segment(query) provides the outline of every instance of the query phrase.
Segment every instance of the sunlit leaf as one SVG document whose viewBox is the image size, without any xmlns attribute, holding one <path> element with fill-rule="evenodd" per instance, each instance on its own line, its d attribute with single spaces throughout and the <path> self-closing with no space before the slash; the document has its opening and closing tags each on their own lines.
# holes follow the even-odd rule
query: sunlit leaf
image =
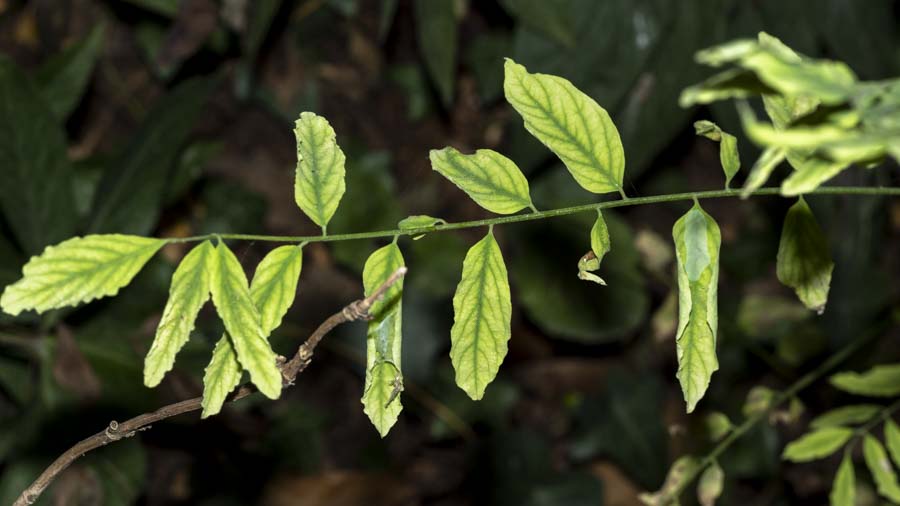
<svg viewBox="0 0 900 506">
<path fill-rule="evenodd" d="M 855 492 L 856 484 L 855 473 L 852 458 L 850 454 L 845 454 L 836 474 L 829 497 L 831 506 L 855 506 Z"/>
<path fill-rule="evenodd" d="M 451 332 L 451 360 L 455 369 L 457 384 L 474 400 L 481 399 L 488 384 L 494 379 L 507 352 L 507 343 L 511 335 L 511 302 L 507 272 L 501 251 L 491 231 L 484 238 L 470 248 L 463 263 L 462 276 L 453 300 L 455 317 Z"/>
<path fill-rule="evenodd" d="M 276 357 L 270 346 L 260 325 L 261 317 L 251 297 L 246 277 L 238 260 L 227 246 L 221 242 L 215 249 L 214 258 L 210 265 L 210 289 L 213 302 L 231 339 L 240 365 L 250 373 L 251 380 L 263 394 L 272 399 L 279 397 L 282 385 L 282 376 L 276 364 Z"/>
<path fill-rule="evenodd" d="M 450 146 L 439 150 L 431 150 L 430 155 L 432 167 L 464 191 L 483 208 L 499 214 L 511 214 L 528 207 L 533 207 L 530 196 L 528 182 L 514 162 L 497 152 L 486 149 L 481 149 L 470 155 L 465 155 Z"/>
<path fill-rule="evenodd" d="M 693 207 L 675 223 L 673 231 L 678 267 L 679 311 L 679 322 L 676 336 L 677 356 L 679 365 L 677 374 L 689 412 L 693 411 L 698 401 L 704 396 L 712 375 L 718 368 L 716 349 L 718 320 L 717 295 L 721 236 L 718 225 L 696 202 Z"/>
<path fill-rule="evenodd" d="M 740 160 L 738 151 L 736 138 L 732 135 L 724 131 L 716 124 L 705 120 L 694 122 L 694 126 L 696 134 L 720 143 L 720 162 L 726 177 L 725 188 L 729 188 L 731 181 L 740 168 Z"/>
<path fill-rule="evenodd" d="M 453 99 L 458 38 L 457 29 L 456 0 L 415 0 L 414 9 L 416 24 L 417 38 L 425 61 L 425 65 L 432 80 L 435 84 L 444 105 L 449 105 Z"/>
<path fill-rule="evenodd" d="M 712 462 L 704 471 L 700 477 L 697 488 L 697 494 L 699 503 L 703 506 L 714 506 L 716 501 L 722 494 L 724 487 L 724 472 L 721 467 L 717 462 Z"/>
<path fill-rule="evenodd" d="M 784 284 L 793 288 L 804 305 L 820 314 L 824 312 L 829 290 L 834 264 L 831 259 L 828 243 L 805 200 L 801 197 L 789 210 L 784 222 L 777 257 L 777 278 Z"/>
<path fill-rule="evenodd" d="M 65 49 L 48 60 L 38 71 L 35 78 L 41 94 L 55 116 L 60 120 L 65 120 L 78 104 L 87 87 L 96 61 L 101 51 L 104 38 L 104 25 L 100 24 L 93 28 L 87 37 Z"/>
<path fill-rule="evenodd" d="M 600 263 L 603 258 L 611 249 L 611 243 L 606 222 L 603 217 L 602 212 L 598 210 L 598 216 L 591 230 L 590 237 L 591 249 Z"/>
<path fill-rule="evenodd" d="M 398 224 L 398 228 L 401 230 L 411 230 L 434 227 L 437 225 L 448 223 L 445 220 L 425 215 L 414 215 L 403 219 Z"/>
<path fill-rule="evenodd" d="M 593 193 L 621 192 L 625 163 L 624 152 L 619 134 L 608 113 L 592 99 L 565 79 L 555 76 L 528 72 L 525 67 L 507 58 L 505 65 L 504 91 L 508 101 L 524 119 L 526 129 L 559 157 L 579 184 Z"/>
<path fill-rule="evenodd" d="M 892 419 L 888 419 L 884 425 L 884 432 L 887 448 L 895 464 L 900 468 L 900 428 Z"/>
<path fill-rule="evenodd" d="M 149 259 L 165 244 L 165 240 L 115 234 L 105 235 L 93 235 L 70 239 L 54 246 L 48 246 L 40 256 L 32 257 L 23 268 L 23 277 L 15 283 L 6 287 L 0 299 L 0 306 L 6 313 L 17 315 L 24 310 L 32 309 L 40 313 L 52 309 L 75 305 L 103 297 L 115 295 L 123 287 L 127 285 Z"/>
<path fill-rule="evenodd" d="M 815 158 L 811 158 L 804 163 L 802 168 L 796 171 L 783 182 L 781 188 L 781 194 L 785 196 L 796 196 L 811 192 L 817 188 L 826 181 L 834 177 L 848 167 L 848 163 L 841 161 L 837 162 Z"/>
<path fill-rule="evenodd" d="M 884 497 L 895 503 L 900 503 L 900 485 L 895 471 L 882 444 L 873 435 L 865 434 L 863 442 L 863 455 L 868 468 L 876 484 L 878 493 Z"/>
<path fill-rule="evenodd" d="M 810 427 L 815 429 L 827 427 L 840 426 L 850 426 L 865 423 L 878 414 L 881 408 L 880 406 L 871 404 L 860 404 L 856 405 L 843 406 L 839 408 L 833 409 L 817 417 L 810 422 Z"/>
<path fill-rule="evenodd" d="M 751 169 L 741 193 L 742 198 L 746 198 L 754 191 L 763 186 L 773 171 L 785 158 L 786 154 L 786 150 L 782 148 L 769 147 L 764 150 Z"/>
<path fill-rule="evenodd" d="M 845 427 L 826 427 L 811 431 L 788 444 L 783 451 L 782 458 L 794 462 L 806 462 L 827 457 L 842 447 L 853 435 L 853 430 Z"/>
<path fill-rule="evenodd" d="M 152 344 L 145 358 L 144 373 L 144 384 L 149 387 L 154 387 L 160 383 L 166 373 L 171 370 L 175 362 L 176 355 L 188 341 L 200 308 L 210 299 L 210 272 L 215 260 L 215 249 L 209 241 L 205 241 L 193 249 L 184 257 L 173 275 L 167 302 Z"/>
<path fill-rule="evenodd" d="M 232 342 L 226 332 L 218 341 L 213 351 L 211 359 L 205 370 L 203 381 L 204 385 L 203 396 L 201 403 L 202 407 L 201 419 L 212 416 L 220 412 L 228 396 L 240 382 L 243 372 Z"/>
<path fill-rule="evenodd" d="M 889 365 L 878 365 L 863 373 L 849 372 L 842 372 L 831 376 L 830 381 L 834 387 L 853 394 L 876 397 L 890 397 L 900 395 L 900 364 L 891 364 Z"/>
<path fill-rule="evenodd" d="M 328 223 L 335 212 L 345 191 L 345 155 L 337 144 L 335 132 L 326 119 L 311 112 L 303 112 L 296 122 L 294 131 L 297 145 L 297 164 L 295 184 L 295 200 L 300 209 L 325 231 Z"/>
<path fill-rule="evenodd" d="M 401 369 L 402 334 L 401 330 L 402 314 L 402 279 L 389 288 L 382 299 L 373 304 L 369 312 L 374 318 L 368 323 L 367 338 L 366 378 L 362 401 L 365 412 L 382 437 L 386 436 L 390 429 L 396 422 L 402 409 L 400 394 L 403 388 L 403 380 Z M 398 269 L 404 265 L 404 259 L 397 245 L 393 243 L 377 250 L 367 259 L 363 272 L 363 282 L 366 296 L 370 295 Z"/>
</svg>

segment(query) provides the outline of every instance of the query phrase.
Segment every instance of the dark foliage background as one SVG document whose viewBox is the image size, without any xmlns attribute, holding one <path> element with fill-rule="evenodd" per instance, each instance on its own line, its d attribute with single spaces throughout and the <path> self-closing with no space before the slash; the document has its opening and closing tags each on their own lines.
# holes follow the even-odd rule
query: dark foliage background
<svg viewBox="0 0 900 506">
<path fill-rule="evenodd" d="M 502 97 L 502 57 L 510 56 L 535 71 L 562 74 L 609 109 L 625 142 L 627 192 L 633 196 L 722 187 L 716 144 L 693 136 L 691 121 L 707 117 L 740 134 L 732 105 L 685 111 L 676 105 L 680 89 L 705 77 L 691 55 L 701 47 L 766 30 L 805 54 L 843 59 L 865 80 L 900 75 L 899 2 L 887 0 L 124 0 L 0 0 L 0 287 L 17 280 L 26 257 L 73 234 L 119 232 L 172 236 L 219 232 L 315 234 L 319 231 L 295 206 L 292 193 L 295 153 L 292 125 L 300 110 L 312 110 L 329 117 L 348 156 L 348 190 L 328 232 L 390 229 L 407 214 L 429 214 L 453 221 L 482 218 L 486 213 L 429 168 L 428 149 L 451 145 L 464 150 L 491 147 L 511 156 L 530 177 L 537 207 L 544 209 L 596 200 L 573 183 L 558 161 L 529 136 Z M 632 505 L 639 491 L 657 489 L 674 457 L 711 448 L 702 420 L 714 408 L 739 421 L 745 395 L 755 384 L 781 389 L 849 340 L 878 335 L 848 368 L 899 358 L 900 202 L 879 198 L 814 197 L 809 200 L 829 237 L 836 267 L 826 314 L 814 317 L 774 277 L 775 256 L 786 199 L 715 200 L 703 205 L 721 224 L 723 239 L 719 355 L 722 366 L 696 416 L 687 417 L 675 377 L 671 226 L 688 204 L 646 206 L 608 215 L 614 248 L 600 271 L 608 288 L 576 280 L 576 261 L 588 249 L 589 215 L 498 228 L 514 288 L 513 338 L 502 371 L 482 402 L 474 404 L 454 384 L 448 353 L 452 295 L 466 248 L 478 233 L 448 233 L 400 243 L 411 269 L 404 299 L 405 410 L 388 438 L 381 440 L 362 412 L 364 326 L 357 324 L 329 337 L 300 382 L 279 401 L 245 400 L 208 421 L 185 415 L 89 455 L 61 477 L 42 504 Z M 154 391 L 141 385 L 142 361 L 163 307 L 171 273 L 185 250 L 169 245 L 119 297 L 40 317 L 0 317 L 0 504 L 8 504 L 54 456 L 107 424 L 201 392 L 201 374 L 221 329 L 213 313 L 203 314 L 173 373 Z M 721 459 L 727 476 L 723 504 L 824 504 L 836 462 L 786 466 L 778 460 L 782 445 L 803 431 L 807 419 L 841 400 L 823 381 L 800 396 L 806 410 L 796 421 L 760 426 Z M 286 355 L 325 317 L 361 294 L 360 267 L 377 243 L 358 242 L 307 246 L 297 303 L 272 341 Z M 847 170 L 840 183 L 898 185 L 897 170 Z M 234 244 L 248 271 L 270 249 L 267 243 Z M 739 135 L 744 167 L 759 153 Z"/>
</svg>

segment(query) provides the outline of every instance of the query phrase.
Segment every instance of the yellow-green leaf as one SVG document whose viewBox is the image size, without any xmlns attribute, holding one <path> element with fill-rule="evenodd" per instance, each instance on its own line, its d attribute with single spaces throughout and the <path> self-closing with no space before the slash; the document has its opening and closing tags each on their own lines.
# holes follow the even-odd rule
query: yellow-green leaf
<svg viewBox="0 0 900 506">
<path fill-rule="evenodd" d="M 856 486 L 855 473 L 852 459 L 849 453 L 844 455 L 835 477 L 830 495 L 830 506 L 855 506 L 855 488 Z"/>
<path fill-rule="evenodd" d="M 507 59 L 505 65 L 504 91 L 507 100 L 523 118 L 526 129 L 559 157 L 579 184 L 589 191 L 600 194 L 616 191 L 623 193 L 622 186 L 625 164 L 624 151 L 619 134 L 607 111 L 567 80 L 557 76 L 528 72 L 524 66 Z"/>
<path fill-rule="evenodd" d="M 722 494 L 724 487 L 724 472 L 717 462 L 713 462 L 702 473 L 698 483 L 697 490 L 698 500 L 701 506 L 714 506 L 716 501 Z"/>
<path fill-rule="evenodd" d="M 276 363 L 276 358 L 262 330 L 260 314 L 253 302 L 244 272 L 236 257 L 223 242 L 216 247 L 215 259 L 211 262 L 210 275 L 210 289 L 213 302 L 224 324 L 226 332 L 230 335 L 240 365 L 250 373 L 251 380 L 263 394 L 272 399 L 279 397 L 282 385 L 282 378 Z"/>
<path fill-rule="evenodd" d="M 889 452 L 895 464 L 900 468 L 900 428 L 892 419 L 888 419 L 885 423 L 884 427 L 885 441 Z"/>
<path fill-rule="evenodd" d="M 500 214 L 511 214 L 527 207 L 533 207 L 530 195 L 528 182 L 515 163 L 501 154 L 487 149 L 481 149 L 470 155 L 465 155 L 450 146 L 440 150 L 431 150 L 430 157 L 432 168 L 448 179 L 469 195 L 474 201 L 487 210 Z"/>
<path fill-rule="evenodd" d="M 295 124 L 295 132 L 298 158 L 295 183 L 295 200 L 300 209 L 325 231 L 328 223 L 335 212 L 345 191 L 345 155 L 337 144 L 335 132 L 326 119 L 311 112 L 303 112 Z"/>
<path fill-rule="evenodd" d="M 260 313 L 260 326 L 266 338 L 279 326 L 283 317 L 293 303 L 302 266 L 302 251 L 298 246 L 288 245 L 273 249 L 258 265 L 253 279 L 250 285 L 250 297 Z M 202 418 L 217 414 L 220 410 L 230 392 L 239 384 L 243 371 L 230 338 L 226 332 L 220 339 L 213 352 L 212 358 L 206 369 L 204 377 L 203 409 Z"/>
<path fill-rule="evenodd" d="M 152 344 L 145 358 L 144 373 L 144 382 L 146 386 L 153 387 L 159 384 L 164 376 L 174 365 L 176 354 L 188 341 L 199 311 L 210 297 L 210 270 L 214 261 L 215 249 L 209 241 L 204 241 L 189 252 L 182 260 L 173 275 L 167 302 Z"/>
<path fill-rule="evenodd" d="M 5 312 L 14 316 L 25 310 L 34 310 L 39 313 L 52 309 L 75 305 L 115 294 L 130 282 L 148 260 L 165 244 L 165 240 L 118 234 L 108 234 L 69 239 L 57 245 L 49 246 L 38 256 L 32 257 L 23 268 L 23 277 L 15 283 L 6 287 L 0 299 L 0 306 Z"/>
<path fill-rule="evenodd" d="M 673 236 L 676 249 L 679 298 L 679 321 L 676 339 L 678 366 L 677 374 L 687 405 L 687 412 L 692 412 L 708 388 L 712 374 L 718 369 L 716 349 L 718 319 L 717 306 L 717 288 L 719 271 L 720 229 L 714 220 L 696 202 L 692 209 L 679 219 L 673 227 Z"/>
<path fill-rule="evenodd" d="M 777 278 L 784 284 L 793 288 L 805 306 L 821 314 L 825 310 L 834 263 L 832 262 L 827 241 L 805 200 L 801 197 L 788 211 L 783 227 L 777 255 Z"/>
<path fill-rule="evenodd" d="M 361 401 L 365 412 L 382 437 L 386 436 L 390 429 L 396 422 L 402 409 L 400 394 L 403 388 L 403 380 L 401 370 L 402 328 L 402 279 L 388 289 L 382 299 L 374 303 L 369 313 L 374 317 L 369 321 L 366 340 L 367 346 L 366 375 L 364 391 Z M 365 263 L 363 274 L 363 282 L 366 296 L 370 295 L 398 269 L 404 265 L 404 260 L 397 245 L 393 243 L 374 251 Z"/>
<path fill-rule="evenodd" d="M 826 181 L 834 177 L 848 167 L 848 163 L 844 161 L 834 161 L 813 157 L 803 161 L 801 168 L 792 173 L 788 178 L 783 181 L 781 188 L 781 194 L 785 196 L 795 196 L 811 192 L 817 188 Z"/>
<path fill-rule="evenodd" d="M 507 272 L 501 251 L 491 231 L 485 237 L 469 249 L 463 263 L 462 276 L 453 300 L 455 317 L 451 332 L 451 360 L 456 372 L 456 383 L 474 400 L 481 399 L 488 384 L 494 379 L 507 352 L 508 341 L 511 335 L 511 303 Z"/>
<path fill-rule="evenodd" d="M 712 122 L 703 120 L 694 123 L 695 130 L 696 134 L 720 143 L 720 160 L 726 179 L 725 185 L 726 189 L 730 187 L 730 183 L 734 176 L 740 168 L 740 161 L 736 137 L 722 130 L 719 126 Z"/>
<path fill-rule="evenodd" d="M 836 388 L 853 394 L 876 397 L 891 397 L 900 395 L 900 364 L 878 365 L 863 373 L 849 372 L 843 372 L 833 375 L 830 379 L 831 384 Z"/>
<path fill-rule="evenodd" d="M 865 461 L 876 485 L 878 493 L 884 497 L 895 503 L 900 503 L 900 484 L 898 481 L 897 475 L 881 443 L 872 435 L 866 434 L 864 438 L 863 447 L 863 453 Z"/>
<path fill-rule="evenodd" d="M 603 258 L 611 249 L 611 243 L 607 225 L 602 215 L 602 212 L 598 209 L 598 216 L 591 230 L 590 236 L 591 248 L 595 255 L 599 263 Z"/>
<path fill-rule="evenodd" d="M 447 223 L 445 220 L 425 215 L 414 215 L 403 219 L 398 224 L 398 228 L 401 230 L 413 230 L 425 228 L 431 228 L 437 225 Z"/>
<path fill-rule="evenodd" d="M 861 424 L 868 421 L 878 414 L 881 408 L 880 406 L 871 404 L 860 404 L 856 405 L 843 406 L 829 411 L 817 417 L 810 422 L 810 427 L 815 429 L 820 428 L 836 426 L 849 426 Z"/>
<path fill-rule="evenodd" d="M 826 427 L 811 431 L 788 444 L 783 451 L 782 458 L 794 462 L 806 462 L 827 457 L 842 447 L 853 435 L 853 429 L 841 427 Z"/>
<path fill-rule="evenodd" d="M 742 198 L 746 198 L 754 191 L 763 186 L 774 170 L 786 157 L 786 152 L 785 148 L 767 147 L 754 164 L 750 171 L 741 193 Z"/>
</svg>

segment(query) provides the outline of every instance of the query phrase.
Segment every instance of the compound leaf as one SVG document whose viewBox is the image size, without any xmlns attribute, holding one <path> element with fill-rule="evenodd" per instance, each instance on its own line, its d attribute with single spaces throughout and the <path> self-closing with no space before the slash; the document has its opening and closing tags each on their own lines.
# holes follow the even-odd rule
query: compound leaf
<svg viewBox="0 0 900 506">
<path fill-rule="evenodd" d="M 829 497 L 831 506 L 855 506 L 855 492 L 856 484 L 855 473 L 852 458 L 849 454 L 845 454 L 835 476 L 831 492 Z"/>
<path fill-rule="evenodd" d="M 720 160 L 726 179 L 725 187 L 729 189 L 731 181 L 740 168 L 740 161 L 736 137 L 724 131 L 717 125 L 711 121 L 702 120 L 694 123 L 696 134 L 720 143 Z"/>
<path fill-rule="evenodd" d="M 845 406 L 831 410 L 817 417 L 810 422 L 810 427 L 815 429 L 820 428 L 838 426 L 851 426 L 867 422 L 880 412 L 881 406 L 870 404 L 860 404 L 856 405 Z"/>
<path fill-rule="evenodd" d="M 827 241 L 805 200 L 801 197 L 788 211 L 782 231 L 777 256 L 777 276 L 780 282 L 793 288 L 801 301 L 808 308 L 816 311 L 820 314 L 825 310 L 834 264 L 831 259 Z"/>
<path fill-rule="evenodd" d="M 675 223 L 673 230 L 677 261 L 679 300 L 679 322 L 676 336 L 677 356 L 679 366 L 677 374 L 687 405 L 687 412 L 692 412 L 708 388 L 711 376 L 718 368 L 716 349 L 718 319 L 717 306 L 717 287 L 719 270 L 720 230 L 715 221 L 700 206 L 698 202 Z"/>
<path fill-rule="evenodd" d="M 793 441 L 786 446 L 781 457 L 793 462 L 807 462 L 829 456 L 843 446 L 853 436 L 853 430 L 845 427 L 827 427 L 814 430 Z"/>
<path fill-rule="evenodd" d="M 304 213 L 325 231 L 328 223 L 335 212 L 345 191 L 345 156 L 336 141 L 336 134 L 326 119 L 311 112 L 303 112 L 295 124 L 295 132 L 298 159 L 295 182 L 295 199 L 297 204 Z"/>
<path fill-rule="evenodd" d="M 527 207 L 533 207 L 529 191 L 528 181 L 514 162 L 501 154 L 488 149 L 481 149 L 470 155 L 465 155 L 450 146 L 440 150 L 431 150 L 430 157 L 432 168 L 444 176 L 469 195 L 474 201 L 487 210 L 500 214 L 511 214 Z"/>
<path fill-rule="evenodd" d="M 202 409 L 201 418 L 205 418 L 219 413 L 228 396 L 240 382 L 243 372 L 232 342 L 230 338 L 226 332 L 218 341 L 213 351 L 211 360 L 205 370 L 203 381 L 204 385 L 203 396 L 201 403 Z"/>
<path fill-rule="evenodd" d="M 210 271 L 214 261 L 215 249 L 208 240 L 193 249 L 184 257 L 173 275 L 167 302 L 152 344 L 145 358 L 144 375 L 145 386 L 154 387 L 159 384 L 164 376 L 174 365 L 176 354 L 188 341 L 199 311 L 209 298 L 210 290 Z"/>
<path fill-rule="evenodd" d="M 253 302 L 244 272 L 236 257 L 223 242 L 216 247 L 210 270 L 210 289 L 213 302 L 231 339 L 240 365 L 250 373 L 251 380 L 263 394 L 272 399 L 279 397 L 282 385 L 282 378 L 276 363 L 276 357 L 267 340 L 260 323 L 261 319 L 260 314 Z"/>
<path fill-rule="evenodd" d="M 505 65 L 504 91 L 507 100 L 523 118 L 526 129 L 559 157 L 579 184 L 588 191 L 601 194 L 616 191 L 622 192 L 622 185 L 625 163 L 624 151 L 619 134 L 608 113 L 590 97 L 579 90 L 569 81 L 556 76 L 528 72 L 524 66 L 507 59 Z"/>
<path fill-rule="evenodd" d="M 900 485 L 896 474 L 882 444 L 872 435 L 866 434 L 864 438 L 863 447 L 863 453 L 865 461 L 876 485 L 878 493 L 894 503 L 900 503 Z"/>
<path fill-rule="evenodd" d="M 0 298 L 0 308 L 12 315 L 18 315 L 21 311 L 32 309 L 40 313 L 52 309 L 75 305 L 115 294 L 130 282 L 147 261 L 165 244 L 165 240 L 117 234 L 91 235 L 67 240 L 55 246 L 48 246 L 40 256 L 32 257 L 22 270 L 23 278 L 6 288 Z"/>
<path fill-rule="evenodd" d="M 900 395 L 900 364 L 878 365 L 863 373 L 849 372 L 837 373 L 830 378 L 830 382 L 834 387 L 849 393 L 860 395 L 876 397 L 891 397 Z"/>
<path fill-rule="evenodd" d="M 511 334 L 511 310 L 510 291 L 507 274 L 501 251 L 491 230 L 485 237 L 469 249 L 464 260 L 461 280 L 457 288 L 453 301 L 455 317 L 451 332 L 451 360 L 456 372 L 456 383 L 474 400 L 481 399 L 488 384 L 494 379 L 507 352 L 507 344 Z"/>
<path fill-rule="evenodd" d="M 365 412 L 382 437 L 386 436 L 390 429 L 396 422 L 402 409 L 402 404 L 399 395 L 403 387 L 403 380 L 401 371 L 402 321 L 402 278 L 388 289 L 382 299 L 374 303 L 369 312 L 374 318 L 368 322 L 366 377 L 362 401 Z M 373 252 L 366 261 L 363 272 L 363 282 L 366 296 L 370 295 L 398 269 L 404 265 L 404 260 L 398 246 L 394 242 Z"/>
</svg>

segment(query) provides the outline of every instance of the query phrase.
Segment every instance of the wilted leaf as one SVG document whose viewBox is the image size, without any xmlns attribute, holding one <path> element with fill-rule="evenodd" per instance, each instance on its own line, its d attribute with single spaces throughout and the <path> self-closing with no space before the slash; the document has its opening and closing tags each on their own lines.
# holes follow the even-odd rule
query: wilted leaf
<svg viewBox="0 0 900 506">
<path fill-rule="evenodd" d="M 146 262 L 165 244 L 165 240 L 113 234 L 107 235 L 93 235 L 70 239 L 54 246 L 48 246 L 40 256 L 33 257 L 23 268 L 23 278 L 13 284 L 6 287 L 0 300 L 3 311 L 16 316 L 23 310 L 33 309 L 40 313 L 52 309 L 75 305 L 102 297 L 115 295 L 123 287 L 128 284 Z"/>
<path fill-rule="evenodd" d="M 737 139 L 732 135 L 723 131 L 718 125 L 709 121 L 702 120 L 694 123 L 696 134 L 720 143 L 720 160 L 726 179 L 725 188 L 729 188 L 731 181 L 740 168 L 740 159 L 737 146 Z"/>
<path fill-rule="evenodd" d="M 863 453 L 865 461 L 874 480 L 879 494 L 888 499 L 894 503 L 900 503 L 900 484 L 898 481 L 897 475 L 881 443 L 873 435 L 865 434 L 863 444 Z"/>
<path fill-rule="evenodd" d="M 721 235 L 717 224 L 696 202 L 694 207 L 678 220 L 673 228 L 673 235 L 678 263 L 679 309 L 679 323 L 676 337 L 677 355 L 679 366 L 677 375 L 687 404 L 687 412 L 692 412 L 708 388 L 711 376 L 719 368 L 716 353 L 716 339 L 718 323 L 717 292 Z"/>
<path fill-rule="evenodd" d="M 793 441 L 786 446 L 781 457 L 793 462 L 806 462 L 826 457 L 840 449 L 853 435 L 853 429 L 841 427 L 826 427 L 814 430 Z"/>
<path fill-rule="evenodd" d="M 173 275 L 168 300 L 151 346 L 145 358 L 144 375 L 144 384 L 149 387 L 154 387 L 160 383 L 164 375 L 173 367 L 177 353 L 188 341 L 200 308 L 210 299 L 210 272 L 214 262 L 215 249 L 209 241 L 204 241 L 184 257 Z"/>
<path fill-rule="evenodd" d="M 461 279 L 453 301 L 455 318 L 451 331 L 451 360 L 455 369 L 457 384 L 474 400 L 481 399 L 488 384 L 494 379 L 507 352 L 507 343 L 511 335 L 511 311 L 510 290 L 506 270 L 501 251 L 491 230 L 485 237 L 469 249 L 464 260 Z"/>
<path fill-rule="evenodd" d="M 295 134 L 297 145 L 297 162 L 295 186 L 295 200 L 300 209 L 325 231 L 328 223 L 335 212 L 345 191 L 345 155 L 337 144 L 335 132 L 326 119 L 311 112 L 303 112 L 295 124 Z"/>
<path fill-rule="evenodd" d="M 863 373 L 849 372 L 842 372 L 831 376 L 830 381 L 834 387 L 847 392 L 858 395 L 877 397 L 891 397 L 900 395 L 900 364 L 878 365 Z"/>
<path fill-rule="evenodd" d="M 777 257 L 777 278 L 784 284 L 793 288 L 804 305 L 820 314 L 824 312 L 830 286 L 832 271 L 834 267 L 829 250 L 828 243 L 805 200 L 801 197 L 789 210 L 784 222 Z"/>
<path fill-rule="evenodd" d="M 464 155 L 452 147 L 447 147 L 441 150 L 431 150 L 430 157 L 433 169 L 440 173 L 468 194 L 474 201 L 487 210 L 500 214 L 511 214 L 528 207 L 533 208 L 529 191 L 528 182 L 514 162 L 497 152 L 483 148 L 470 155 Z"/>
<path fill-rule="evenodd" d="M 660 490 L 654 493 L 647 493 L 641 494 L 638 498 L 645 506 L 666 506 L 673 503 L 671 502 L 678 499 L 673 497 L 674 493 L 682 488 L 687 477 L 699 464 L 699 460 L 693 456 L 687 455 L 679 458 L 673 463 Z"/>
</svg>

